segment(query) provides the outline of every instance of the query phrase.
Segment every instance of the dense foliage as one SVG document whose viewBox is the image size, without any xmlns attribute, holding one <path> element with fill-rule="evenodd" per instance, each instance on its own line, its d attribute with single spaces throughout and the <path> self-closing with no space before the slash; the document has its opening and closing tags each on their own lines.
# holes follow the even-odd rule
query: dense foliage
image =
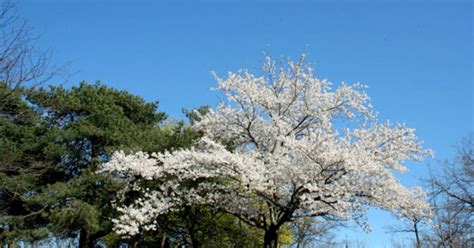
<svg viewBox="0 0 474 248">
<path fill-rule="evenodd" d="M 156 111 L 157 103 L 148 103 L 141 98 L 128 93 L 107 87 L 100 83 L 92 84 L 83 83 L 70 89 L 62 87 L 12 89 L 5 84 L 1 84 L 1 94 L 10 94 L 8 104 L 2 105 L 0 120 L 1 124 L 0 141 L 0 171 L 1 223 L 0 236 L 3 243 L 10 243 L 21 240 L 26 241 L 42 240 L 52 235 L 57 237 L 72 238 L 79 237 L 80 247 L 91 247 L 100 243 L 114 244 L 120 239 L 112 230 L 111 219 L 116 216 L 114 199 L 125 192 L 133 182 L 96 173 L 98 165 L 108 160 L 114 150 L 158 152 L 189 146 L 200 134 L 191 130 L 181 122 L 165 122 L 166 114 Z M 185 243 L 191 240 L 189 234 L 192 228 L 200 230 L 193 236 L 194 242 L 219 242 L 216 240 L 241 240 L 242 232 L 248 234 L 247 227 L 239 228 L 239 224 L 227 216 L 204 209 L 195 209 L 184 214 L 177 214 L 166 216 L 161 219 L 167 228 L 135 237 L 134 242 L 140 241 L 152 245 L 163 241 L 163 236 L 168 243 Z M 123 196 L 131 201 L 135 198 L 133 191 Z M 214 229 L 205 232 L 204 227 Z M 221 228 L 229 230 L 222 233 Z M 251 238 L 244 242 L 253 242 Z"/>
</svg>

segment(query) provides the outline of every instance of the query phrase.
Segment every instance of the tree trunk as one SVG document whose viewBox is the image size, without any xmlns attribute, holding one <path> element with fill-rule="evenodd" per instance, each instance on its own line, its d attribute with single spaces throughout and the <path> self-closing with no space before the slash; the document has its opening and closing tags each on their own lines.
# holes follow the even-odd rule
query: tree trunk
<svg viewBox="0 0 474 248">
<path fill-rule="evenodd" d="M 264 248 L 277 248 L 278 246 L 278 228 L 275 226 L 270 226 L 266 231 L 265 229 L 264 240 Z"/>
<path fill-rule="evenodd" d="M 197 235 L 199 230 L 198 223 L 196 215 L 196 209 L 192 207 L 187 207 L 185 208 L 186 216 L 186 220 L 188 227 L 188 234 L 191 241 L 192 248 L 197 248 L 201 247 L 201 245 L 200 240 L 199 240 Z"/>
<path fill-rule="evenodd" d="M 416 248 L 421 248 L 421 243 L 419 237 L 419 233 L 418 229 L 417 222 L 414 223 L 414 228 L 416 239 Z"/>
<path fill-rule="evenodd" d="M 167 239 L 166 235 L 163 235 L 162 240 L 161 238 L 160 248 L 165 248 L 166 243 L 166 239 Z"/>
<path fill-rule="evenodd" d="M 139 242 L 141 238 L 139 234 L 134 236 L 130 239 L 129 244 L 130 244 L 129 247 L 132 248 L 137 248 L 139 246 Z"/>
<path fill-rule="evenodd" d="M 89 236 L 91 236 L 86 230 L 82 229 L 80 230 L 79 243 L 79 248 L 92 248 L 94 243 L 92 238 Z"/>
</svg>

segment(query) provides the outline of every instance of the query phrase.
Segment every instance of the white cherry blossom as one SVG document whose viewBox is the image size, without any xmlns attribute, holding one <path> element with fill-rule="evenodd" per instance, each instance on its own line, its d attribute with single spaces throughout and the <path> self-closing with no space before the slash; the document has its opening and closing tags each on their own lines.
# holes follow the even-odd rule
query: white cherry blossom
<svg viewBox="0 0 474 248">
<path fill-rule="evenodd" d="M 223 92 L 227 98 L 192 127 L 203 132 L 204 136 L 191 149 L 148 155 L 141 152 L 127 155 L 121 152 L 115 153 L 110 161 L 102 166 L 104 171 L 140 177 L 144 180 L 159 180 L 163 186 L 151 191 L 143 190 L 144 194 L 135 204 L 119 209 L 123 214 L 115 223 L 117 232 L 121 234 L 134 235 L 143 230 L 155 228 L 153 221 L 158 215 L 177 210 L 186 205 L 207 204 L 234 215 L 249 224 L 265 230 L 265 247 L 275 247 L 279 228 L 284 224 L 299 218 L 316 216 L 347 219 L 353 218 L 365 225 L 365 212 L 369 206 L 380 207 L 401 216 L 422 215 L 428 212 L 429 207 L 423 199 L 413 196 L 412 191 L 402 186 L 393 174 L 406 172 L 404 162 L 408 160 L 421 160 L 431 152 L 422 148 L 414 132 L 403 124 L 379 123 L 362 84 L 347 85 L 343 83 L 338 86 L 314 76 L 312 68 L 304 64 L 304 55 L 299 62 L 290 62 L 286 68 L 277 68 L 272 60 L 268 59 L 264 66 L 264 75 L 256 76 L 245 70 L 228 74 L 226 79 L 217 77 L 218 85 L 215 89 Z M 196 182 L 188 188 L 189 182 Z"/>
</svg>

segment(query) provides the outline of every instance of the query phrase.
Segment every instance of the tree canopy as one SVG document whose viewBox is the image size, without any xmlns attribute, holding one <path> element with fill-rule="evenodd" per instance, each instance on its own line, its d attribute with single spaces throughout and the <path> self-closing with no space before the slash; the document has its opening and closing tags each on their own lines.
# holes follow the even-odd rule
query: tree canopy
<svg viewBox="0 0 474 248">
<path fill-rule="evenodd" d="M 216 77 L 219 83 L 217 89 L 223 92 L 228 99 L 194 123 L 193 128 L 203 133 L 203 137 L 189 149 L 181 149 L 173 152 L 153 153 L 140 152 L 128 155 L 123 152 L 116 152 L 110 161 L 104 164 L 103 172 L 118 173 L 123 176 L 139 176 L 148 181 L 161 181 L 158 189 L 141 188 L 141 197 L 129 205 L 117 209 L 122 215 L 115 221 L 115 230 L 121 235 L 132 235 L 157 228 L 154 220 L 161 215 L 181 209 L 185 206 L 210 205 L 221 211 L 234 215 L 247 224 L 264 231 L 263 247 L 277 247 L 279 233 L 286 224 L 300 218 L 315 217 L 330 219 L 354 219 L 365 225 L 364 214 L 369 206 L 380 207 L 401 216 L 409 214 L 421 215 L 429 211 L 428 204 L 399 183 L 393 172 L 405 172 L 403 162 L 407 160 L 421 160 L 431 152 L 422 148 L 413 130 L 402 124 L 379 123 L 361 84 L 350 85 L 342 84 L 334 88 L 331 82 L 314 77 L 312 68 L 304 64 L 304 56 L 297 62 L 290 61 L 287 67 L 277 68 L 273 60 L 268 59 L 264 65 L 264 74 L 256 76 L 245 70 L 229 74 L 226 80 Z"/>
</svg>

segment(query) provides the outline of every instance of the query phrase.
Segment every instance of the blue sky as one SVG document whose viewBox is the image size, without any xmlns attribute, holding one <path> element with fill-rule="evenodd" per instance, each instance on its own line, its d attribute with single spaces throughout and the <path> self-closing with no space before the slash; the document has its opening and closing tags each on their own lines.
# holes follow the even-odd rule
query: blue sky
<svg viewBox="0 0 474 248">
<path fill-rule="evenodd" d="M 83 80 L 90 82 L 100 80 L 105 84 L 132 92 L 147 99 L 160 101 L 160 110 L 177 119 L 183 118 L 181 108 L 192 108 L 207 104 L 216 105 L 218 95 L 208 89 L 216 84 L 210 72 L 214 70 L 221 75 L 243 67 L 259 71 L 264 51 L 275 57 L 286 56 L 297 57 L 303 51 L 309 54 L 308 59 L 314 66 L 318 76 L 336 82 L 361 82 L 370 86 L 367 91 L 381 120 L 401 121 L 414 128 L 427 147 L 433 149 L 438 160 L 453 156 L 453 147 L 461 137 L 473 130 L 473 35 L 472 31 L 473 11 L 471 1 L 292 1 L 178 1 L 115 1 L 37 0 L 19 2 L 20 12 L 42 36 L 38 46 L 54 51 L 54 64 L 70 63 L 70 72 L 75 72 L 68 81 L 54 80 L 54 84 L 74 85 Z M 370 247 L 385 247 L 391 240 L 382 227 L 394 221 L 389 215 L 372 212 L 369 216 L 374 232 L 365 234 L 361 231 L 342 231 L 340 237 L 363 240 Z M 436 165 L 434 160 L 412 165 L 408 174 L 400 177 L 406 185 L 415 185 L 427 172 L 427 164 Z"/>
</svg>

